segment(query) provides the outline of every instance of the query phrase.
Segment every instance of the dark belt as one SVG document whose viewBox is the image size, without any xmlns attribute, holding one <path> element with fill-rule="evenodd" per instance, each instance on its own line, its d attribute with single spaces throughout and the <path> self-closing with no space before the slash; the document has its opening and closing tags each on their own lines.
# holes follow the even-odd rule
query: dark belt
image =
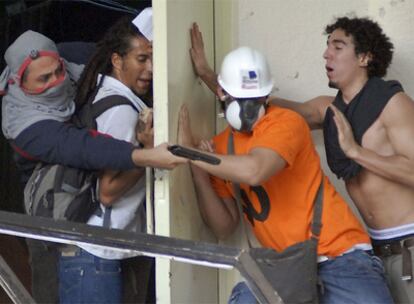
<svg viewBox="0 0 414 304">
<path fill-rule="evenodd" d="M 386 242 L 379 245 L 373 245 L 374 251 L 375 254 L 380 257 L 385 258 L 393 255 L 397 255 L 402 254 L 402 271 L 401 280 L 406 281 L 410 281 L 413 279 L 412 268 L 411 253 L 409 248 L 414 246 L 414 236 L 409 238 L 397 241 Z"/>
</svg>

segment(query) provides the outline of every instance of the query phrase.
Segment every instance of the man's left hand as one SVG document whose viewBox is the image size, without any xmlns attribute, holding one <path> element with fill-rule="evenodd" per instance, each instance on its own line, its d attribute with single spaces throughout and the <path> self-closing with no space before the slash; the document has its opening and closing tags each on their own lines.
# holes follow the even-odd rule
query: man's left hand
<svg viewBox="0 0 414 304">
<path fill-rule="evenodd" d="M 336 108 L 332 103 L 329 107 L 333 111 L 334 115 L 333 119 L 334 119 L 338 132 L 338 138 L 339 144 L 346 156 L 352 159 L 356 156 L 360 147 L 355 140 L 351 126 L 346 118 L 343 113 Z"/>
<path fill-rule="evenodd" d="M 153 119 L 153 114 L 152 110 L 148 110 L 145 114 L 146 115 L 140 115 L 136 126 L 136 137 L 137 141 L 143 144 L 144 148 L 148 148 L 149 149 L 154 147 L 154 140 Z"/>
<path fill-rule="evenodd" d="M 184 103 L 181 107 L 179 114 L 178 129 L 178 144 L 187 147 L 192 148 L 196 148 L 197 145 L 192 133 L 191 126 L 189 111 L 186 105 Z"/>
</svg>

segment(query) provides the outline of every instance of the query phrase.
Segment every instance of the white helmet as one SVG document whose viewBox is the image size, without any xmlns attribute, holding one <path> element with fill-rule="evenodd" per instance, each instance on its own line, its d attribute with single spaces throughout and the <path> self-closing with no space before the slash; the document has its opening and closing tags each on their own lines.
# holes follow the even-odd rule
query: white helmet
<svg viewBox="0 0 414 304">
<path fill-rule="evenodd" d="M 221 70 L 218 78 L 218 82 L 223 89 L 233 97 L 238 98 L 252 98 L 265 96 L 269 95 L 273 87 L 273 82 L 267 62 L 263 54 L 258 51 L 248 47 L 240 47 L 226 55 L 221 66 Z"/>
</svg>

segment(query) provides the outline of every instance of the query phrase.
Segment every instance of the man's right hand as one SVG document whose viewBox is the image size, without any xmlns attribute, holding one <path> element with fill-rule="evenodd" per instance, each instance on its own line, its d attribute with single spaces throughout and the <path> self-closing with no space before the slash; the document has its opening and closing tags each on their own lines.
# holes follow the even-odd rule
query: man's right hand
<svg viewBox="0 0 414 304">
<path fill-rule="evenodd" d="M 137 167 L 150 167 L 162 169 L 174 169 L 177 165 L 188 163 L 188 159 L 180 157 L 175 156 L 167 149 L 168 145 L 167 143 L 163 143 L 151 149 L 134 149 L 132 155 L 132 159 L 134 163 Z"/>
<path fill-rule="evenodd" d="M 199 29 L 197 23 L 193 23 L 192 27 L 190 30 L 191 44 L 190 53 L 194 68 L 195 72 L 200 78 L 209 88 L 215 95 L 216 93 L 218 83 L 217 80 L 217 76 L 212 68 L 209 66 L 205 52 L 203 39 L 202 34 Z"/>
<path fill-rule="evenodd" d="M 197 23 L 193 23 L 192 27 L 190 30 L 191 44 L 190 53 L 195 71 L 198 77 L 202 77 L 211 69 L 208 64 L 204 49 L 204 44 L 202 34 L 199 29 Z"/>
</svg>

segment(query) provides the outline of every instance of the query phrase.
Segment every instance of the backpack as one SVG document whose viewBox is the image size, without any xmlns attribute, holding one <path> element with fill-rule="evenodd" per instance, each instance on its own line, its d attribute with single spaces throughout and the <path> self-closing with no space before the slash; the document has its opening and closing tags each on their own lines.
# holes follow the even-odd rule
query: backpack
<svg viewBox="0 0 414 304">
<path fill-rule="evenodd" d="M 93 171 L 75 168 L 58 164 L 50 164 L 40 162 L 36 166 L 24 189 L 24 200 L 26 213 L 30 215 L 48 217 L 59 220 L 65 220 L 84 223 L 99 209 L 99 202 L 96 196 L 96 192 L 97 172 Z M 122 105 L 128 105 L 132 106 L 134 110 L 138 111 L 128 98 L 118 95 L 111 95 L 92 104 L 93 98 L 83 105 L 81 109 L 73 116 L 72 121 L 76 127 L 96 130 L 97 126 L 96 122 L 96 118 L 109 109 L 115 106 Z"/>
</svg>

